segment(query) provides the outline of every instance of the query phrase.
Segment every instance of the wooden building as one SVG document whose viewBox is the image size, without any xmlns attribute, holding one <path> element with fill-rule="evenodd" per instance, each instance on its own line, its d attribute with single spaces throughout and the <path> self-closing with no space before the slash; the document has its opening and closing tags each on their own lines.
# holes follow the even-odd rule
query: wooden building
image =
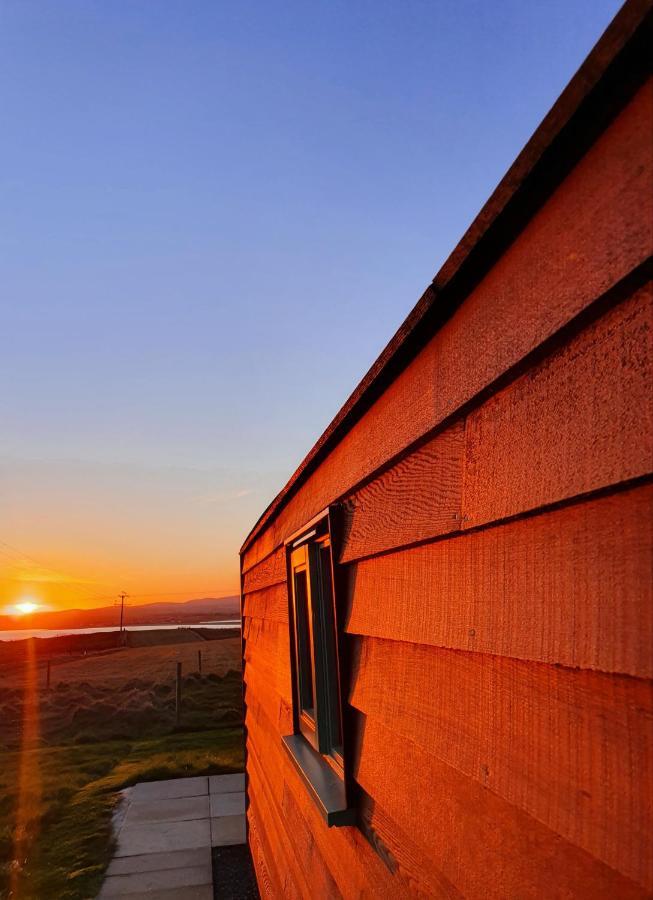
<svg viewBox="0 0 653 900">
<path fill-rule="evenodd" d="M 639 898 L 653 896 L 653 608 L 651 588 L 653 527 L 653 415 L 651 401 L 653 354 L 653 107 L 651 2 L 630 2 L 621 10 L 390 343 L 299 468 L 251 531 L 241 551 L 248 834 L 261 894 L 275 898 L 394 897 L 413 895 L 454 898 Z"/>
</svg>

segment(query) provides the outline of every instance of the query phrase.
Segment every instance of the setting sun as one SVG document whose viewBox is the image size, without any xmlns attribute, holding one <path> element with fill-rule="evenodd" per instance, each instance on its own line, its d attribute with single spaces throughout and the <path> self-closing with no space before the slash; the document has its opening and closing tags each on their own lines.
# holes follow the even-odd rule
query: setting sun
<svg viewBox="0 0 653 900">
<path fill-rule="evenodd" d="M 38 610 L 39 607 L 37 603 L 30 601 L 25 601 L 16 603 L 15 608 L 18 614 L 22 615 L 26 614 L 30 614 Z"/>
</svg>

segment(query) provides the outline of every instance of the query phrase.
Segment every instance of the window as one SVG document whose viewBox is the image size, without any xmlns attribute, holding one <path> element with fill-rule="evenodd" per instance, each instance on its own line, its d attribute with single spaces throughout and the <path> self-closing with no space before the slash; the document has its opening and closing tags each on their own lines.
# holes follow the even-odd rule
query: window
<svg viewBox="0 0 653 900">
<path fill-rule="evenodd" d="M 338 637 L 332 547 L 332 524 L 334 509 L 329 509 L 287 540 L 290 621 L 292 660 L 294 734 L 283 738 L 284 744 L 316 800 L 329 824 L 349 824 L 352 820 L 346 801 Z"/>
</svg>

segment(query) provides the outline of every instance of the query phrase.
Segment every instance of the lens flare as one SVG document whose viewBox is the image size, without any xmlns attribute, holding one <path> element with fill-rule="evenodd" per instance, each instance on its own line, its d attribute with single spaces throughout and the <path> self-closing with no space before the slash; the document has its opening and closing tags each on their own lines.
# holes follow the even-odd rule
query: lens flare
<svg viewBox="0 0 653 900">
<path fill-rule="evenodd" d="M 21 744 L 19 756 L 17 805 L 14 832 L 13 857 L 10 867 L 10 884 L 9 897 L 22 897 L 21 884 L 23 871 L 29 861 L 34 841 L 38 831 L 41 813 L 41 775 L 39 765 L 38 752 L 40 729 L 38 673 L 38 665 L 35 640 L 31 639 L 26 642 L 21 737 Z"/>
</svg>

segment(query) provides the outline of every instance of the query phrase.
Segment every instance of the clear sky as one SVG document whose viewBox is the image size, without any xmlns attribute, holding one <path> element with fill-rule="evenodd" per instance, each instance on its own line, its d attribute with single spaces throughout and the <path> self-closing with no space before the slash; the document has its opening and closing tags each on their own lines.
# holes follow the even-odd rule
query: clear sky
<svg viewBox="0 0 653 900">
<path fill-rule="evenodd" d="M 618 8 L 614 0 L 393 0 L 326 0 L 231 2 L 216 0 L 1 0 L 0 5 L 0 335 L 0 608 L 29 596 L 54 606 L 100 605 L 123 587 L 138 601 L 230 594 L 238 591 L 237 549 L 257 517 L 302 459 L 404 318 Z"/>
</svg>

